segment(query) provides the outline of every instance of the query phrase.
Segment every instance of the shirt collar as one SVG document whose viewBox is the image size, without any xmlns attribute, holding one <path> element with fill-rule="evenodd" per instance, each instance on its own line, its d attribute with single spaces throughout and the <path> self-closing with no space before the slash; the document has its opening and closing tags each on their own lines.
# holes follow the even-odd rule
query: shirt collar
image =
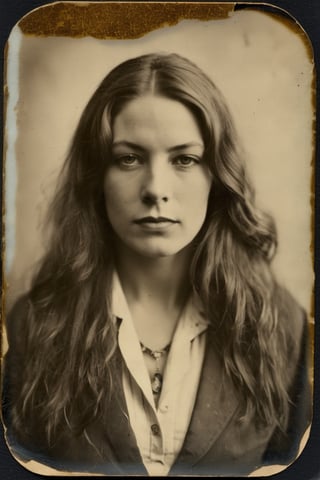
<svg viewBox="0 0 320 480">
<path fill-rule="evenodd" d="M 179 331 L 179 335 L 181 335 L 186 339 L 191 341 L 207 329 L 209 324 L 208 320 L 204 316 L 202 307 L 200 299 L 193 293 L 189 298 L 182 312 L 178 322 L 176 331 Z"/>
</svg>

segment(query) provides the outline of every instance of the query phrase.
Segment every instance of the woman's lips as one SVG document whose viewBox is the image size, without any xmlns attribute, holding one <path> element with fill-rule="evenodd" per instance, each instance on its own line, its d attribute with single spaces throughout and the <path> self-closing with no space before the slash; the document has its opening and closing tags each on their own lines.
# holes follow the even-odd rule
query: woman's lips
<svg viewBox="0 0 320 480">
<path fill-rule="evenodd" d="M 143 217 L 133 221 L 135 223 L 148 230 L 164 230 L 180 222 L 176 220 L 166 217 L 158 217 L 146 216 L 148 217 Z"/>
<path fill-rule="evenodd" d="M 139 224 L 150 223 L 156 223 L 154 224 L 162 223 L 166 222 L 165 223 L 169 222 L 174 223 L 178 223 L 178 221 L 167 217 L 158 217 L 146 216 L 148 217 L 143 217 L 134 221 L 134 222 Z"/>
</svg>

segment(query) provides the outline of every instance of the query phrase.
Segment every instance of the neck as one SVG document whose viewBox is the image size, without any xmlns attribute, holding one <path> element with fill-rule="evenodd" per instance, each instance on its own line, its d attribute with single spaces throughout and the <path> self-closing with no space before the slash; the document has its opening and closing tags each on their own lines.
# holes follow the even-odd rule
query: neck
<svg viewBox="0 0 320 480">
<path fill-rule="evenodd" d="M 122 286 L 129 303 L 133 303 L 138 302 L 159 304 L 168 309 L 181 307 L 184 303 L 187 295 L 190 289 L 189 270 L 190 260 L 190 251 L 185 249 L 175 255 L 163 257 L 144 257 L 123 247 L 119 247 L 117 258 L 117 267 Z"/>
</svg>

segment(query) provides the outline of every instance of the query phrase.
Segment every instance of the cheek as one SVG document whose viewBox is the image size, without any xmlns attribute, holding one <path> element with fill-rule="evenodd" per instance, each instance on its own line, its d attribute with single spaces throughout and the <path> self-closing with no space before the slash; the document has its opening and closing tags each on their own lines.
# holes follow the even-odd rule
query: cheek
<svg viewBox="0 0 320 480">
<path fill-rule="evenodd" d="M 186 203 L 185 203 L 190 211 L 196 212 L 200 215 L 205 213 L 207 209 L 208 204 L 208 200 L 211 187 L 211 180 L 205 177 L 205 178 L 200 177 L 195 179 L 189 184 L 188 188 L 185 193 L 185 197 Z"/>
<path fill-rule="evenodd" d="M 104 189 L 105 205 L 107 214 L 112 224 L 114 223 L 115 219 L 122 217 L 121 207 L 123 204 L 121 192 L 121 188 L 120 188 L 113 182 L 109 179 L 105 179 L 104 185 Z"/>
<path fill-rule="evenodd" d="M 116 175 L 112 174 L 112 172 L 108 172 L 105 178 L 104 183 L 104 193 L 106 208 L 108 213 L 117 212 L 122 211 L 127 204 L 130 203 L 130 188 L 128 188 L 128 184 L 123 181 Z"/>
</svg>

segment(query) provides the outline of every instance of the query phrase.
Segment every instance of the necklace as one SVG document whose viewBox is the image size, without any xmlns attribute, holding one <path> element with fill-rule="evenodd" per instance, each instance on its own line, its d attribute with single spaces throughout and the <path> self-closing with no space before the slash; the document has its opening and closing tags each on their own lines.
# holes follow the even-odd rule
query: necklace
<svg viewBox="0 0 320 480">
<path fill-rule="evenodd" d="M 151 383 L 152 392 L 157 395 L 161 393 L 163 381 L 163 377 L 161 373 L 160 372 L 159 359 L 165 355 L 169 351 L 171 344 L 171 342 L 164 348 L 160 350 L 152 350 L 140 342 L 141 349 L 143 353 L 147 354 L 151 357 L 156 361 L 156 371 L 153 376 Z"/>
</svg>

